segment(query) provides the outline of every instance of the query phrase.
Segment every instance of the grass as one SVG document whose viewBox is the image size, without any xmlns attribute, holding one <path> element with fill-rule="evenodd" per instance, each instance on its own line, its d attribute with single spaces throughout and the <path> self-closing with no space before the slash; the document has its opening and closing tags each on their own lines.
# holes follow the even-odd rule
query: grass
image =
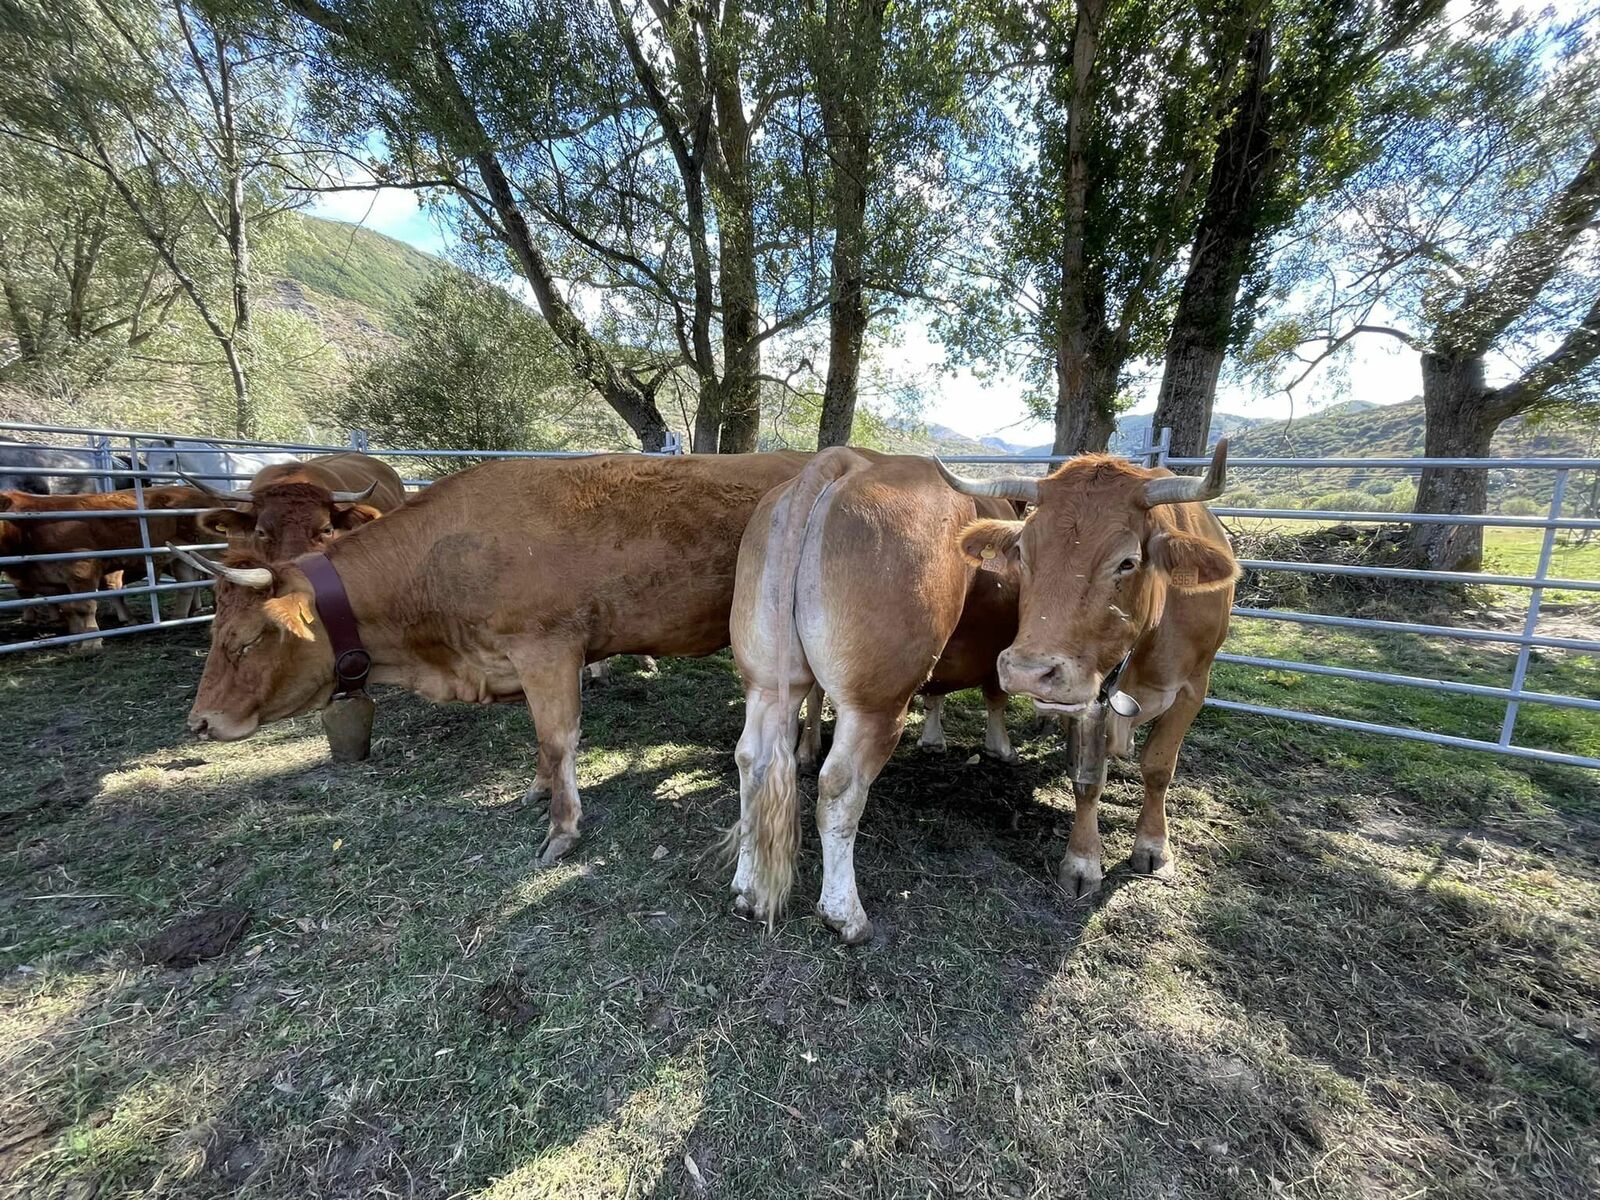
<svg viewBox="0 0 1600 1200">
<path fill-rule="evenodd" d="M 1574 1196 L 1594 1186 L 1599 1150 L 1600 776 L 1205 712 L 1188 739 L 1170 805 L 1182 876 L 1169 887 L 1127 874 L 1138 783 L 1119 772 L 1103 812 L 1110 876 L 1097 903 L 1069 904 L 1050 882 L 1071 819 L 1059 747 L 1019 702 L 1011 715 L 1021 766 L 968 762 L 981 739 L 982 705 L 964 695 L 947 708 L 949 753 L 919 753 L 913 726 L 873 792 L 856 857 L 876 940 L 852 952 L 809 916 L 789 916 L 770 934 L 727 914 L 726 873 L 705 851 L 738 807 L 731 751 L 743 712 L 728 658 L 665 661 L 655 677 L 625 671 L 585 698 L 585 842 L 554 870 L 534 866 L 543 817 L 518 803 L 533 766 L 533 735 L 521 708 L 438 707 L 386 692 L 370 761 L 332 766 L 313 717 L 229 746 L 185 742 L 181 723 L 205 652 L 203 632 L 111 641 L 98 660 L 44 654 L 0 662 L 7 789 L 0 801 L 0 1183 L 25 1196 L 1138 1196 Z M 162 929 L 227 904 L 248 909 L 252 923 L 234 948 L 188 969 L 143 965 L 136 946 Z M 800 887 L 814 893 L 820 871 L 810 837 Z"/>
<path fill-rule="evenodd" d="M 281 269 L 284 275 L 322 294 L 353 303 L 371 312 L 382 326 L 400 333 L 415 295 L 432 272 L 451 267 L 396 240 L 364 228 L 296 214 Z"/>
</svg>

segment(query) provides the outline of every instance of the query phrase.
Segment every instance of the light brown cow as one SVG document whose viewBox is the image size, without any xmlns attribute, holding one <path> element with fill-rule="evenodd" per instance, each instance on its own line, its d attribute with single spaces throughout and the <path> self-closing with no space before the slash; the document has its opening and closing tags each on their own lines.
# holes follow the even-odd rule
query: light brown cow
<svg viewBox="0 0 1600 1200">
<path fill-rule="evenodd" d="M 324 552 L 342 580 L 372 663 L 372 681 L 406 687 L 435 701 L 527 701 L 539 736 L 539 762 L 530 797 L 551 793 L 551 824 L 540 858 L 552 863 L 576 842 L 581 811 L 575 772 L 579 725 L 579 672 L 584 663 L 617 654 L 705 655 L 726 645 L 739 536 L 762 495 L 802 470 L 808 456 L 785 453 L 675 458 L 605 455 L 565 460 L 491 462 L 445 478 L 392 514 L 332 542 Z M 220 569 L 212 644 L 189 724 L 199 735 L 227 741 L 248 736 L 261 725 L 325 706 L 335 687 L 331 645 L 308 578 L 296 563 L 250 563 Z"/>
<path fill-rule="evenodd" d="M 888 459 L 873 465 L 846 451 L 828 451 L 754 513 L 742 546 L 731 628 L 735 656 L 746 683 L 747 720 L 737 753 L 741 789 L 740 862 L 733 883 L 736 908 L 772 920 L 792 885 L 798 841 L 793 747 L 797 700 L 815 681 L 832 697 L 838 715 L 834 743 L 819 777 L 817 819 L 825 873 L 817 913 L 849 943 L 872 933 L 855 884 L 852 847 L 868 789 L 898 742 L 910 698 L 931 674 L 974 684 L 988 654 L 1005 691 L 1031 695 L 1044 711 L 1071 716 L 1095 701 L 1108 673 L 1126 658 L 1121 687 L 1143 706 L 1141 721 L 1156 721 L 1140 762 L 1146 788 L 1133 861 L 1134 869 L 1171 876 L 1164 803 L 1181 739 L 1204 699 L 1212 659 L 1225 634 L 1237 566 L 1219 524 L 1197 503 L 1221 492 L 1225 444 L 1206 479 L 1182 479 L 1100 455 L 1071 461 L 1045 480 L 963 481 L 927 459 Z M 1097 809 L 1100 787 L 1075 787 L 1077 813 L 1060 881 L 1076 897 L 1096 891 L 1101 878 Z M 1001 611 L 1014 603 L 1005 640 L 974 648 L 971 640 L 993 630 L 961 616 L 988 584 Z M 974 518 L 974 497 L 1026 501 L 1038 506 L 1026 520 Z M 1119 750 L 1127 750 L 1132 727 L 1124 720 L 1112 735 Z"/>
<path fill-rule="evenodd" d="M 19 564 L 4 569 L 15 583 L 20 597 L 66 596 L 122 587 L 124 570 L 143 568 L 138 517 L 68 517 L 48 520 L 14 521 L 0 519 L 0 553 L 10 556 L 130 549 L 126 557 L 88 558 Z M 17 492 L 0 492 L 0 512 L 33 513 L 120 511 L 137 509 L 140 496 L 132 490 L 48 496 Z M 204 540 L 193 514 L 153 515 L 146 518 L 155 564 L 181 582 L 193 582 L 201 577 L 186 563 L 171 556 L 163 547 L 169 542 L 192 543 Z M 208 502 L 204 493 L 188 487 L 168 486 L 143 489 L 146 509 L 199 509 Z M 64 600 L 57 605 L 71 634 L 99 631 L 97 600 Z M 181 619 L 190 615 L 196 592 L 187 588 L 172 594 L 172 614 Z M 82 653 L 99 650 L 104 643 L 97 637 L 75 644 Z M 127 620 L 127 608 L 117 597 L 112 602 Z"/>
<path fill-rule="evenodd" d="M 312 458 L 300 463 L 273 464 L 258 472 L 244 490 L 222 491 L 193 478 L 189 482 L 230 507 L 211 510 L 200 519 L 203 529 L 228 540 L 231 550 L 252 552 L 273 563 L 323 548 L 329 541 L 400 507 L 407 498 L 401 477 L 383 461 L 355 451 Z"/>
</svg>

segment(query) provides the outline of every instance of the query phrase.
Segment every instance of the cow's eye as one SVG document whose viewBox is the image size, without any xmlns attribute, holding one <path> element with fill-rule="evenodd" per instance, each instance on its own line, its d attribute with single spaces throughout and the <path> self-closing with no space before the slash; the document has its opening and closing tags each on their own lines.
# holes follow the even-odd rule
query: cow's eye
<svg viewBox="0 0 1600 1200">
<path fill-rule="evenodd" d="M 324 526 L 321 531 L 322 536 L 330 536 L 333 532 L 333 528 L 331 524 Z"/>
<path fill-rule="evenodd" d="M 1117 574 L 1129 574 L 1138 568 L 1138 562 L 1135 558 L 1129 557 L 1122 560 L 1117 569 Z"/>
</svg>

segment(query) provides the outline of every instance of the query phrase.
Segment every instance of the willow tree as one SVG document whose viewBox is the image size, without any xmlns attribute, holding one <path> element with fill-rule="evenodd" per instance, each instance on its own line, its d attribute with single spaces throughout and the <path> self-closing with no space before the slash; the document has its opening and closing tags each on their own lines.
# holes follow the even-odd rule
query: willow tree
<svg viewBox="0 0 1600 1200">
<path fill-rule="evenodd" d="M 1396 65 L 1384 152 L 1297 230 L 1295 308 L 1263 333 L 1269 348 L 1298 353 L 1290 384 L 1358 342 L 1375 339 L 1401 343 L 1419 355 L 1428 458 L 1485 458 L 1497 429 L 1510 418 L 1595 401 L 1600 343 L 1600 262 L 1593 240 L 1600 209 L 1600 132 L 1592 100 L 1600 88 L 1600 53 L 1577 29 L 1552 22 L 1518 27 L 1487 18 L 1435 41 L 1426 55 Z M 1416 503 L 1418 512 L 1481 514 L 1487 505 L 1487 474 L 1482 468 L 1441 466 L 1423 470 Z M 1427 523 L 1413 527 L 1412 549 L 1419 566 L 1453 570 L 1476 569 L 1482 562 L 1482 527 Z"/>
</svg>

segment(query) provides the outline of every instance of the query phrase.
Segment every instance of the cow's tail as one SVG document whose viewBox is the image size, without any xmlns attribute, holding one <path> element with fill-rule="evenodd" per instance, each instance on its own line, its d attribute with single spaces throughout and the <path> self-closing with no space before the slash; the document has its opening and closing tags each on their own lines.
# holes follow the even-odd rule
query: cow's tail
<svg viewBox="0 0 1600 1200">
<path fill-rule="evenodd" d="M 762 585 L 763 617 L 773 632 L 773 670 L 777 683 L 777 704 L 767 710 L 755 762 L 749 767 L 756 783 L 750 801 L 753 900 L 757 912 L 765 914 L 769 928 L 783 909 L 793 885 L 800 837 L 794 737 L 789 720 L 799 564 L 810 520 L 821 497 L 836 480 L 861 462 L 859 456 L 843 446 L 822 451 L 792 483 L 774 511 L 765 560 L 765 574 L 774 584 L 770 591 Z"/>
</svg>

